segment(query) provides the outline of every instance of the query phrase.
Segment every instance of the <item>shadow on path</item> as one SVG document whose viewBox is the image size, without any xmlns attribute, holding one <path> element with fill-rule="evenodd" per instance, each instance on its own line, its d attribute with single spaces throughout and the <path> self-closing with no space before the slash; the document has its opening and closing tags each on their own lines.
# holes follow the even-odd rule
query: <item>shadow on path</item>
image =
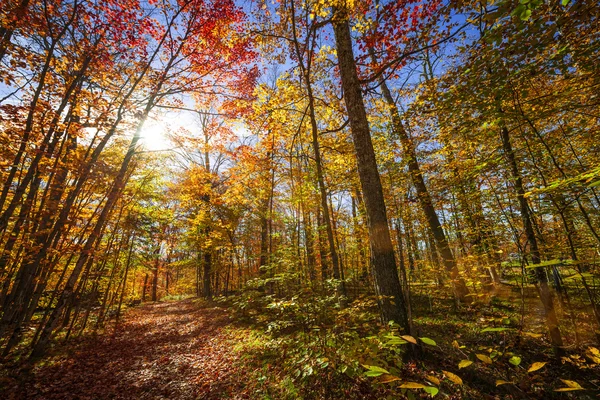
<svg viewBox="0 0 600 400">
<path fill-rule="evenodd" d="M 0 397 L 4 399 L 215 399 L 245 399 L 244 386 L 233 368 L 234 355 L 220 330 L 230 322 L 225 310 L 217 307 L 202 306 L 190 299 L 178 302 L 157 303 L 139 307 L 127 313 L 116 334 L 112 336 L 112 328 L 106 334 L 87 338 L 76 344 L 70 343 L 65 347 L 59 346 L 49 358 L 45 359 L 33 368 L 26 379 L 22 376 L 18 377 L 20 382 Z"/>
</svg>

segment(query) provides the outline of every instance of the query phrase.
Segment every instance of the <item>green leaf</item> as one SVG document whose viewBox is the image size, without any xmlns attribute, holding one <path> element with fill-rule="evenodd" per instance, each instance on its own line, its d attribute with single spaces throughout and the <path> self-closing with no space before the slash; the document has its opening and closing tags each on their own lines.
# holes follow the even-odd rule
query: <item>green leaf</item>
<svg viewBox="0 0 600 400">
<path fill-rule="evenodd" d="M 372 377 L 376 377 L 380 376 L 384 374 L 390 374 L 390 372 L 380 367 L 364 365 L 362 366 L 368 369 L 365 373 L 366 376 Z"/>
<path fill-rule="evenodd" d="M 562 6 L 567 6 L 570 1 L 571 0 L 562 0 L 561 2 Z"/>
<path fill-rule="evenodd" d="M 541 267 L 545 267 L 565 264 L 566 263 L 562 260 L 558 259 L 554 259 L 550 260 L 544 261 L 538 264 L 533 264 L 526 266 L 526 269 L 536 268 Z"/>
<path fill-rule="evenodd" d="M 432 397 L 433 397 L 439 393 L 439 389 L 435 387 L 428 386 L 422 389 L 427 393 Z"/>
<path fill-rule="evenodd" d="M 422 342 L 428 345 L 435 346 L 437 346 L 436 342 L 433 340 L 429 338 L 425 337 L 420 337 L 422 338 L 419 338 Z"/>
<path fill-rule="evenodd" d="M 392 345 L 399 345 L 408 343 L 408 342 L 398 337 L 393 337 L 395 338 L 389 338 L 389 341 L 388 339 L 387 344 Z"/>
<path fill-rule="evenodd" d="M 517 356 L 513 356 L 509 359 L 509 363 L 510 363 L 516 366 L 520 365 L 521 361 L 521 358 Z"/>
<path fill-rule="evenodd" d="M 527 10 L 520 14 L 520 18 L 522 21 L 526 21 L 529 20 L 532 14 L 532 12 L 531 10 Z"/>
<path fill-rule="evenodd" d="M 586 186 L 589 188 L 593 188 L 599 186 L 600 186 L 600 180 L 598 181 L 596 181 L 591 183 Z"/>
<path fill-rule="evenodd" d="M 516 15 L 521 15 L 525 10 L 526 12 L 526 6 L 522 4 L 518 4 L 520 5 L 516 7 L 511 14 L 511 15 L 515 16 Z"/>
</svg>

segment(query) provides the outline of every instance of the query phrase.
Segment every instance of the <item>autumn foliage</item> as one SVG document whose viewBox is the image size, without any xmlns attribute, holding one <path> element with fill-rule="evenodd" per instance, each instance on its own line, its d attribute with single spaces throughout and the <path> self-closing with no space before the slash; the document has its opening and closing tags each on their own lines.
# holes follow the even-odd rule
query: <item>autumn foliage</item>
<svg viewBox="0 0 600 400">
<path fill-rule="evenodd" d="M 122 344 L 144 333 L 135 323 L 152 324 L 153 313 L 165 319 L 168 330 L 185 312 L 204 321 L 224 343 L 252 336 L 243 346 L 215 347 L 232 366 L 244 359 L 253 367 L 243 388 L 229 381 L 218 391 L 180 386 L 173 398 L 204 394 L 264 398 L 366 398 L 451 396 L 477 399 L 491 392 L 511 398 L 548 398 L 561 392 L 598 393 L 600 319 L 599 264 L 600 235 L 599 28 L 600 7 L 593 1 L 355 1 L 291 0 L 238 2 L 233 0 L 6 0 L 0 7 L 0 348 L 6 365 L 20 366 L 53 357 L 57 370 L 63 368 L 56 355 L 83 339 L 85 352 L 108 348 L 102 338 L 112 334 Z M 226 310 L 211 312 L 211 301 L 221 302 L 235 320 L 224 334 Z M 142 303 L 177 300 L 202 296 L 208 302 L 158 303 L 127 312 Z M 169 341 L 178 339 L 153 326 L 163 345 L 183 358 Z M 197 382 L 184 362 L 184 382 Z M 189 342 L 200 329 L 190 322 Z M 50 370 L 37 370 L 37 379 L 45 380 Z M 199 355 L 213 348 L 198 345 Z"/>
</svg>

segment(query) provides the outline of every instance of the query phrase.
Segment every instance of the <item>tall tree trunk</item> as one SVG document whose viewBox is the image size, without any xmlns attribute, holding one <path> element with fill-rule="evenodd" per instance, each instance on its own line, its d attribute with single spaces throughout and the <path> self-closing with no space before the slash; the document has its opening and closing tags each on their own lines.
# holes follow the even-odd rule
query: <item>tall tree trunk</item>
<svg viewBox="0 0 600 400">
<path fill-rule="evenodd" d="M 201 295 L 201 282 L 202 268 L 202 260 L 201 251 L 197 252 L 196 266 L 195 273 L 196 271 L 195 289 L 196 297 L 200 297 Z"/>
<path fill-rule="evenodd" d="M 345 10 L 334 9 L 333 25 L 339 66 L 343 90 L 343 95 L 350 123 L 355 152 L 357 159 L 359 176 L 366 209 L 371 257 L 375 286 L 380 302 L 383 320 L 388 321 L 393 320 L 409 333 L 410 327 L 408 321 L 406 306 L 398 274 L 388 223 L 382 186 L 378 170 L 360 84 L 357 73 L 348 19 Z"/>
<path fill-rule="evenodd" d="M 315 267 L 316 263 L 315 258 L 314 237 L 310 214 L 304 210 L 304 204 L 302 204 L 303 224 L 305 235 L 307 258 L 307 266 L 310 280 L 313 282 L 316 280 L 316 272 Z"/>
<path fill-rule="evenodd" d="M 329 277 L 329 265 L 327 256 L 327 252 L 323 236 L 322 227 L 323 225 L 321 211 L 321 207 L 317 207 L 317 236 L 319 253 L 321 272 L 321 278 L 324 283 Z"/>
<path fill-rule="evenodd" d="M 211 262 L 212 260 L 210 251 L 205 251 L 204 255 L 203 268 L 203 294 L 206 299 L 212 299 L 211 282 L 211 271 L 212 267 Z"/>
<path fill-rule="evenodd" d="M 151 298 L 154 303 L 158 300 L 157 294 L 158 284 L 158 280 L 160 261 L 160 255 L 158 254 L 160 250 L 160 247 L 159 249 L 156 253 L 156 257 L 155 264 L 152 270 L 152 281 Z"/>
<path fill-rule="evenodd" d="M 148 273 L 145 273 L 145 275 L 142 290 L 142 302 L 145 302 L 146 300 L 147 288 L 149 276 Z"/>
<path fill-rule="evenodd" d="M 122 303 L 126 293 L 127 287 L 127 281 L 132 259 L 133 252 L 135 239 L 135 233 L 132 233 L 131 239 L 131 243 L 129 249 L 126 262 L 124 275 L 123 282 L 123 286 L 120 294 L 119 299 L 115 321 L 115 334 L 117 329 L 121 312 Z"/>
</svg>

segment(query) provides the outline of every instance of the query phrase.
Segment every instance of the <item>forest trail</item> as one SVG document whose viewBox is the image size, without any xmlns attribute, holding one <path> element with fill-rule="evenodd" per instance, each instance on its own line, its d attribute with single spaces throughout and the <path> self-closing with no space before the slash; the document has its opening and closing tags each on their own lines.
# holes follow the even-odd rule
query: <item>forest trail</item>
<svg viewBox="0 0 600 400">
<path fill-rule="evenodd" d="M 156 303 L 140 306 L 126 313 L 115 336 L 113 335 L 114 320 L 104 334 L 83 339 L 77 343 L 69 343 L 67 347 L 58 347 L 43 361 L 28 371 L 14 371 L 15 376 L 20 376 L 19 381 L 9 378 L 0 383 L 0 387 L 8 385 L 7 395 L 0 396 L 4 399 L 215 399 L 229 398 L 238 399 L 248 398 L 243 392 L 243 380 L 237 376 L 234 365 L 235 356 L 223 329 L 230 321 L 225 309 L 212 306 L 203 306 L 190 299 L 181 301 Z"/>
</svg>

